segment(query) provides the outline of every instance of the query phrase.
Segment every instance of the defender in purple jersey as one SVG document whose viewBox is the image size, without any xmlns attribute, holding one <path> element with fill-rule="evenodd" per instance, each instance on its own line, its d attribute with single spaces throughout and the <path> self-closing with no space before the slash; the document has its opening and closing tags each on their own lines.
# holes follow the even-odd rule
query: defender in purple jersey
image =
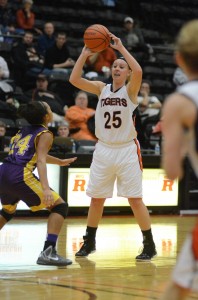
<svg viewBox="0 0 198 300">
<path fill-rule="evenodd" d="M 48 104 L 44 102 L 39 102 L 35 101 L 20 106 L 18 112 L 19 116 L 26 119 L 30 125 L 23 128 L 12 138 L 10 151 L 4 162 L 0 167 L 0 198 L 2 205 L 2 209 L 0 213 L 0 230 L 14 215 L 17 207 L 17 203 L 22 199 L 33 212 L 46 208 L 51 212 L 48 221 L 48 225 L 47 238 L 45 242 L 43 250 L 37 259 L 37 264 L 46 265 L 64 266 L 72 264 L 72 261 L 64 258 L 56 253 L 56 242 L 63 223 L 67 213 L 67 205 L 63 199 L 54 191 L 49 187 L 46 164 L 57 164 L 61 166 L 66 166 L 75 161 L 76 157 L 68 159 L 60 159 L 47 154 L 53 142 L 53 134 L 48 130 L 47 126 L 52 120 L 52 112 Z M 39 179 L 32 173 L 37 166 Z"/>
</svg>

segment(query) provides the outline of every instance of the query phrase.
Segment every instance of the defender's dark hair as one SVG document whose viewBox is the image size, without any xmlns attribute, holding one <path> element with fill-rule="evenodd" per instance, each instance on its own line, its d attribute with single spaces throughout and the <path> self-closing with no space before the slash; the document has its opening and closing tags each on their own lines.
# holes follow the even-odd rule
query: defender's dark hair
<svg viewBox="0 0 198 300">
<path fill-rule="evenodd" d="M 26 104 L 21 104 L 18 109 L 17 114 L 21 117 L 25 119 L 32 125 L 38 125 L 43 123 L 44 117 L 48 112 L 47 113 L 47 108 L 43 102 L 39 101 L 32 101 Z"/>
</svg>

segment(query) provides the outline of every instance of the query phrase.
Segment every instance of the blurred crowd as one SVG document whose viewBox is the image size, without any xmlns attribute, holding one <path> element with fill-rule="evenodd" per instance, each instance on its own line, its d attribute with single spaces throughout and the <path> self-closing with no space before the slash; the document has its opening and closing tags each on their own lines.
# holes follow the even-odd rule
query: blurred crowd
<svg viewBox="0 0 198 300">
<path fill-rule="evenodd" d="M 1 123 L 5 119 L 9 119 L 16 123 L 18 119 L 17 116 L 17 109 L 21 103 L 25 103 L 29 101 L 44 101 L 48 103 L 52 110 L 54 119 L 53 123 L 49 124 L 56 136 L 59 135 L 59 125 L 63 124 L 67 124 L 67 138 L 71 138 L 75 140 L 85 140 L 96 141 L 94 130 L 94 117 L 97 100 L 87 93 L 78 90 L 69 83 L 68 79 L 75 62 L 75 57 L 71 51 L 67 33 L 63 31 L 57 31 L 52 21 L 45 22 L 43 28 L 38 28 L 35 25 L 36 15 L 34 11 L 34 4 L 32 0 L 0 0 L 0 44 L 8 47 L 9 51 L 6 52 L 0 51 L 0 115 Z M 139 95 L 139 106 L 136 113 L 137 131 L 142 148 L 151 148 L 154 146 L 147 142 L 152 134 L 155 126 L 160 120 L 160 113 L 162 101 L 150 92 L 150 82 L 143 81 Z M 120 37 L 125 46 L 134 56 L 142 54 L 142 58 L 151 62 L 155 61 L 155 55 L 151 45 L 145 42 L 141 30 L 132 17 L 128 16 L 123 19 L 123 24 L 122 33 Z M 118 57 L 119 53 L 109 47 L 104 50 L 89 57 L 84 68 L 84 76 L 90 79 L 95 80 L 99 79 L 107 82 L 111 82 L 111 66 L 114 60 Z M 110 1 L 104 5 L 114 7 L 115 1 Z M 9 132 L 9 122 L 4 122 Z"/>
</svg>

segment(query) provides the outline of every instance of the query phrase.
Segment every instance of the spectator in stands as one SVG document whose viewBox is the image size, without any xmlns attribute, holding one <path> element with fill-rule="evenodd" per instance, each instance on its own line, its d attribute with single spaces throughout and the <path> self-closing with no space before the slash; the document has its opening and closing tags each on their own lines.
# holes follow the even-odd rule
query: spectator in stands
<svg viewBox="0 0 198 300">
<path fill-rule="evenodd" d="M 91 108 L 88 108 L 88 97 L 87 93 L 83 91 L 79 91 L 76 96 L 75 99 L 75 105 L 70 107 L 66 110 L 65 119 L 68 121 L 71 132 L 70 137 L 74 138 L 76 140 L 97 140 L 95 136 L 89 131 L 88 126 L 88 120 L 91 118 L 95 115 L 95 110 Z"/>
<path fill-rule="evenodd" d="M 43 34 L 42 34 L 38 37 L 37 44 L 38 53 L 41 55 L 45 56 L 46 50 L 51 47 L 55 44 L 55 39 L 54 30 L 55 32 L 54 26 L 52 22 L 46 22 L 44 25 Z"/>
<path fill-rule="evenodd" d="M 150 61 L 155 61 L 154 52 L 154 51 L 150 44 L 145 43 L 144 37 L 142 33 L 141 29 L 136 26 L 134 26 L 134 22 L 133 18 L 129 17 L 124 18 L 123 31 L 121 35 L 122 39 L 122 43 L 124 44 L 128 51 L 136 52 L 141 51 L 146 53 L 146 57 L 143 56 L 142 58 L 144 59 L 148 59 Z"/>
<path fill-rule="evenodd" d="M 16 32 L 15 23 L 15 14 L 13 10 L 8 4 L 8 0 L 0 0 L 0 29 L 2 34 L 14 34 L 18 32 Z M 3 41 L 3 38 L 2 39 Z"/>
<path fill-rule="evenodd" d="M 14 65 L 13 72 L 14 70 L 14 78 L 18 86 L 24 86 L 27 80 L 27 76 L 31 76 L 36 78 L 38 74 L 42 71 L 42 72 L 47 74 L 49 70 L 44 70 L 43 65 L 44 67 L 44 58 L 37 53 L 34 43 L 34 36 L 32 32 L 26 31 L 28 32 L 25 32 L 22 40 L 12 46 L 12 57 Z"/>
<path fill-rule="evenodd" d="M 6 124 L 4 122 L 0 121 L 0 137 L 3 136 L 7 135 L 6 134 Z"/>
<path fill-rule="evenodd" d="M 25 31 L 26 30 L 28 30 L 38 34 L 41 34 L 41 31 L 37 28 L 35 26 L 35 15 L 32 10 L 33 1 L 31 0 L 23 0 L 23 4 L 22 8 L 18 9 L 16 13 L 16 21 L 18 28 L 19 28 Z"/>
<path fill-rule="evenodd" d="M 57 131 L 57 135 L 63 137 L 68 137 L 70 132 L 69 131 L 69 126 L 67 122 L 63 122 L 59 124 Z"/>
<path fill-rule="evenodd" d="M 1 138 L 6 136 L 6 124 L 4 122 L 0 121 L 0 151 L 9 152 L 10 148 L 9 147 L 10 141 L 10 137 L 8 137 L 5 139 Z"/>
<path fill-rule="evenodd" d="M 149 139 L 152 133 L 152 129 L 159 120 L 160 118 L 160 113 L 161 107 L 162 105 L 160 101 L 157 97 L 150 94 L 150 82 L 148 81 L 143 80 L 141 86 L 138 97 L 138 101 L 139 105 L 136 110 L 135 119 L 136 128 L 138 136 L 138 139 L 142 148 L 150 148 Z"/>
<path fill-rule="evenodd" d="M 100 76 L 102 76 L 108 79 L 109 79 L 111 75 L 111 71 L 110 71 L 112 64 L 117 57 L 117 55 L 113 49 L 109 47 L 100 52 L 96 52 L 96 53 L 88 57 L 86 63 L 89 71 L 93 71 L 97 73 Z M 90 77 L 89 76 L 90 73 L 88 72 L 86 76 Z"/>
<path fill-rule="evenodd" d="M 150 93 L 150 84 L 148 81 L 144 81 L 143 79 L 141 86 L 138 98 L 138 102 L 139 104 L 138 108 L 139 112 L 142 122 L 149 117 L 152 117 L 156 115 L 159 115 L 161 108 L 162 105 L 160 101 L 156 96 L 152 96 Z"/>
<path fill-rule="evenodd" d="M 50 69 L 51 71 L 51 75 L 53 75 L 55 79 L 59 76 L 63 75 L 64 78 L 64 76 L 67 78 L 71 71 L 71 68 L 74 66 L 75 62 L 71 57 L 69 50 L 67 46 L 67 37 L 66 33 L 62 32 L 58 32 L 56 36 L 55 43 L 53 46 L 48 49 L 47 50 L 45 56 L 45 68 Z"/>
<path fill-rule="evenodd" d="M 48 77 L 44 74 L 39 74 L 36 81 L 36 89 L 33 90 L 32 95 L 32 100 L 41 101 L 46 102 L 50 107 L 53 113 L 53 121 L 56 122 L 60 122 L 64 121 L 65 111 L 67 108 L 66 106 L 64 107 L 63 103 L 59 96 L 52 92 L 48 90 L 48 82 L 49 84 Z"/>
<path fill-rule="evenodd" d="M 6 61 L 1 55 L 0 57 L 0 80 L 9 78 L 10 74 L 10 73 L 7 62 Z"/>
<path fill-rule="evenodd" d="M 4 58 L 0 56 L 0 117 L 14 118 L 15 120 L 16 110 L 19 106 L 19 102 L 15 99 L 14 95 L 15 89 L 15 84 L 13 80 L 12 81 L 8 80 L 10 74 L 7 63 Z"/>
</svg>

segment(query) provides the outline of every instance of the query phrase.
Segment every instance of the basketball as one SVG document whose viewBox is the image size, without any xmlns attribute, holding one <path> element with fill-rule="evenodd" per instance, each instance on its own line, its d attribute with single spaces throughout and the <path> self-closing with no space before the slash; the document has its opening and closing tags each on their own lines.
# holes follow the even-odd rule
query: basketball
<svg viewBox="0 0 198 300">
<path fill-rule="evenodd" d="M 110 42 L 109 31 L 105 26 L 99 24 L 95 24 L 90 26 L 85 30 L 83 38 L 84 39 L 84 43 L 88 49 L 89 48 L 91 51 L 95 52 L 99 52 L 105 49 L 109 46 Z"/>
</svg>

